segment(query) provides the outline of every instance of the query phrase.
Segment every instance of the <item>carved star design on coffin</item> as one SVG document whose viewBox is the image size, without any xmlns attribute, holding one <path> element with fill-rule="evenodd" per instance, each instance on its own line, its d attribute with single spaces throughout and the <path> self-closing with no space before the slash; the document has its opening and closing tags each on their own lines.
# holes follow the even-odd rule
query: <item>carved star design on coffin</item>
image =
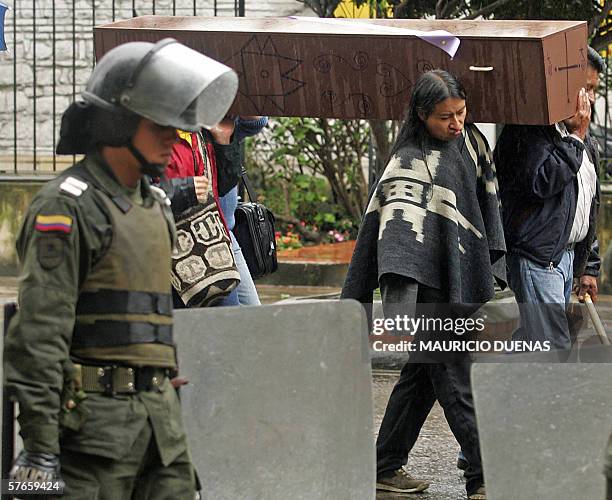
<svg viewBox="0 0 612 500">
<path fill-rule="evenodd" d="M 263 42 L 255 35 L 236 53 L 225 62 L 236 69 L 240 80 L 239 93 L 249 99 L 260 115 L 269 114 L 270 105 L 274 106 L 280 113 L 284 113 L 285 107 L 285 99 L 303 87 L 305 82 L 292 77 L 291 74 L 301 66 L 302 60 L 287 56 L 280 53 L 269 35 Z"/>
</svg>

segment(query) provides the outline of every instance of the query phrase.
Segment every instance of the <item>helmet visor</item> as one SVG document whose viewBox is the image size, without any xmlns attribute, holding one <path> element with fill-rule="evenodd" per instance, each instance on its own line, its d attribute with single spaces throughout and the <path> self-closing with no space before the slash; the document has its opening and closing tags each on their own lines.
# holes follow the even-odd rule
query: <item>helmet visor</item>
<svg viewBox="0 0 612 500">
<path fill-rule="evenodd" d="M 168 126 L 188 131 L 196 131 L 203 127 L 212 127 L 222 119 L 234 100 L 238 86 L 238 77 L 232 69 L 177 42 L 161 41 L 153 48 L 151 53 L 135 71 L 128 86 L 119 97 L 122 106 L 161 125 Z"/>
</svg>

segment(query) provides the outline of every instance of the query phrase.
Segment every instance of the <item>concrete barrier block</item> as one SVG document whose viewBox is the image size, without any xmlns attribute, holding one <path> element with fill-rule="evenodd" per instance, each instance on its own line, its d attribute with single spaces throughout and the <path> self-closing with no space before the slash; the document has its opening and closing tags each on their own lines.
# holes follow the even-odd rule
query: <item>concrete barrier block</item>
<svg viewBox="0 0 612 500">
<path fill-rule="evenodd" d="M 612 363 L 557 364 L 542 362 L 523 362 L 474 364 L 472 379 L 488 500 L 514 500 L 518 498 L 553 500 L 605 499 L 605 478 L 603 474 L 603 457 L 609 434 L 612 429 Z M 523 360 L 538 359 L 542 356 L 524 355 Z"/>
<path fill-rule="evenodd" d="M 365 319 L 358 303 L 351 301 L 322 301 L 255 307 L 195 309 L 176 311 L 175 330 L 181 375 L 190 378 L 190 384 L 180 390 L 191 453 L 203 486 L 203 499 L 336 499 L 373 499 L 375 490 L 375 463 L 371 377 Z"/>
</svg>

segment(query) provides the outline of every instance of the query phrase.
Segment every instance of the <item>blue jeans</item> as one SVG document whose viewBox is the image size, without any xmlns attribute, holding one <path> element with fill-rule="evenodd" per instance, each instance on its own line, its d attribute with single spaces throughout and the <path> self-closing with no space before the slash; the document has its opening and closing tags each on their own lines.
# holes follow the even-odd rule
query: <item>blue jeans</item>
<svg viewBox="0 0 612 500">
<path fill-rule="evenodd" d="M 229 295 L 220 301 L 219 306 L 254 305 L 260 305 L 260 302 L 257 291 L 241 249 L 231 230 L 230 235 L 232 243 L 232 249 L 238 270 L 240 274 L 240 283 L 237 288 L 232 291 Z"/>
<path fill-rule="evenodd" d="M 235 224 L 235 211 L 237 207 L 238 203 L 238 187 L 236 186 L 223 196 L 219 198 L 219 202 L 220 208 L 224 216 L 229 230 L 233 231 Z"/>
<path fill-rule="evenodd" d="M 235 223 L 235 218 L 234 213 L 238 203 L 238 188 L 236 186 L 219 199 L 220 203 L 220 207 L 225 217 L 229 229 L 232 245 L 232 249 L 238 270 L 240 274 L 240 285 L 216 305 L 222 306 L 253 305 L 260 305 L 258 294 L 246 262 L 239 244 L 233 234 L 233 230 Z"/>
<path fill-rule="evenodd" d="M 510 253 L 506 257 L 509 285 L 515 295 L 519 307 L 521 318 L 520 323 L 521 327 L 513 333 L 513 340 L 540 341 L 549 340 L 552 349 L 571 349 L 571 343 L 567 318 L 565 313 L 566 307 L 569 302 L 573 283 L 573 262 L 574 254 L 573 250 L 566 250 L 559 264 L 555 268 L 543 267 L 526 258 L 516 254 Z"/>
</svg>

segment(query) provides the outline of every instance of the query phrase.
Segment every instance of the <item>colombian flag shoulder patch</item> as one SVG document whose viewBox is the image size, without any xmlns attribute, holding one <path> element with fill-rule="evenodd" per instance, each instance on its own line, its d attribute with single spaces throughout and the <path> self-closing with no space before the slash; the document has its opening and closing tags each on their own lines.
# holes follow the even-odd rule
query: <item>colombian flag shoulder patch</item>
<svg viewBox="0 0 612 500">
<path fill-rule="evenodd" d="M 68 234 L 71 232 L 73 220 L 72 217 L 64 215 L 37 215 L 35 221 L 35 230 L 42 232 L 60 232 Z"/>
</svg>

